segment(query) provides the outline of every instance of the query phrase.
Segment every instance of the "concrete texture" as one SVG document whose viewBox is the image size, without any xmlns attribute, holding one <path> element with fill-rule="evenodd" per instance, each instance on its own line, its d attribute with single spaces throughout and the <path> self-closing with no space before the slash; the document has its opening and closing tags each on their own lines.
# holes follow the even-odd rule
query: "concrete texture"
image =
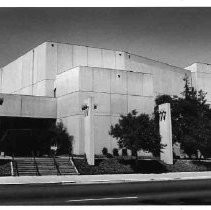
<svg viewBox="0 0 211 210">
<path fill-rule="evenodd" d="M 88 66 L 95 67 L 102 67 L 102 51 L 101 49 L 93 48 L 88 48 L 88 57 L 87 55 L 88 59 Z"/>
<path fill-rule="evenodd" d="M 28 96 L 21 95 L 3 94 L 1 92 L 0 96 L 3 100 L 3 104 L 0 107 L 0 116 L 9 116 L 22 117 L 41 118 L 56 118 L 56 100 L 53 98 L 40 97 Z"/>
<path fill-rule="evenodd" d="M 160 154 L 160 159 L 166 163 L 167 164 L 173 164 L 173 158 L 172 139 L 172 125 L 171 118 L 170 103 L 167 103 L 159 105 L 159 126 L 161 138 L 161 145 L 162 143 L 165 147 L 162 150 Z"/>
<path fill-rule="evenodd" d="M 57 75 L 56 78 L 55 85 L 54 83 L 56 90 L 56 97 L 60 97 L 64 95 L 78 91 L 79 91 L 79 67 L 77 67 L 63 73 Z"/>
<path fill-rule="evenodd" d="M 102 49 L 102 67 L 105 68 L 115 69 L 115 52 L 112 50 L 108 50 Z"/>
<path fill-rule="evenodd" d="M 191 71 L 192 83 L 196 90 L 202 90 L 207 93 L 206 98 L 209 104 L 211 104 L 211 82 L 210 84 L 211 78 L 211 65 L 209 64 L 199 63 L 195 63 L 190 66 L 185 68 Z"/>
<path fill-rule="evenodd" d="M 32 85 L 33 83 L 33 51 L 29 51 L 29 52 L 25 54 L 22 58 L 22 73 L 21 77 L 22 81 L 21 84 L 22 82 L 22 88 L 24 88 Z"/>
<path fill-rule="evenodd" d="M 111 93 L 114 93 L 127 94 L 127 73 L 126 71 L 116 70 L 112 70 L 111 73 Z"/>
<path fill-rule="evenodd" d="M 57 74 L 61 73 L 73 67 L 73 46 L 71 45 L 63 44 L 59 44 L 57 47 Z"/>
<path fill-rule="evenodd" d="M 87 47 L 83 46 L 78 46 L 74 45 L 73 48 L 73 67 L 80 66 L 88 66 L 88 60 L 87 55 L 88 55 L 87 51 L 88 53 Z"/>
<path fill-rule="evenodd" d="M 82 104 L 83 103 L 79 104 L 79 92 L 76 92 L 62 96 L 58 98 L 57 99 L 57 118 L 62 118 L 67 117 L 73 115 L 77 115 L 82 114 L 81 109 Z"/>
<path fill-rule="evenodd" d="M 183 180 L 206 179 L 210 179 L 211 177 L 211 172 L 176 172 L 174 173 L 152 174 L 116 174 L 110 175 L 112 174 L 104 175 L 81 175 L 59 176 L 33 176 L 11 177 L 1 177 L 0 182 L 1 185 L 8 184 L 29 184 L 50 183 L 71 184 L 77 183 L 75 184 L 103 183 L 117 183 L 126 182 L 149 181 L 151 182 L 156 181 L 179 180 Z"/>
<path fill-rule="evenodd" d="M 53 97 L 54 95 L 54 80 L 43 80 L 38 82 L 32 86 L 33 90 L 33 96 L 44 96 Z"/>
<path fill-rule="evenodd" d="M 92 97 L 89 97 L 88 99 L 84 101 L 84 103 L 87 107 L 88 108 L 84 110 L 84 151 L 86 155 L 87 163 L 90 165 L 95 165 L 95 160 L 94 156 L 95 152 L 95 133 L 94 112 L 94 102 Z"/>
</svg>

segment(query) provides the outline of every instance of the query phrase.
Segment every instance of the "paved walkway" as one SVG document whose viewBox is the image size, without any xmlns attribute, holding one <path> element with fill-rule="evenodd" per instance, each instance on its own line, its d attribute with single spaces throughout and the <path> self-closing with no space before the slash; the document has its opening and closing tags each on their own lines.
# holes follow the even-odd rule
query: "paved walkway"
<svg viewBox="0 0 211 210">
<path fill-rule="evenodd" d="M 175 173 L 153 174 L 126 174 L 104 175 L 79 175 L 57 176 L 31 176 L 9 177 L 0 177 L 0 184 L 26 184 L 47 183 L 61 183 L 65 184 L 72 183 L 82 184 L 95 183 L 107 183 L 111 182 L 115 183 L 122 182 L 148 181 L 160 181 L 184 179 L 206 179 L 210 178 L 211 180 L 211 171 L 209 172 L 185 172 Z"/>
</svg>

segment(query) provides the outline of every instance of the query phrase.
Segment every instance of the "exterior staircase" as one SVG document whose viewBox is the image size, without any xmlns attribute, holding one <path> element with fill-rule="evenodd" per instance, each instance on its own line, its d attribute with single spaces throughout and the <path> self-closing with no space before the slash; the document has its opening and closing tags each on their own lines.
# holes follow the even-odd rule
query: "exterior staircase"
<svg viewBox="0 0 211 210">
<path fill-rule="evenodd" d="M 78 174 L 78 172 L 73 163 L 71 160 L 71 159 L 63 157 L 59 157 L 55 158 L 55 159 L 58 165 L 59 170 L 61 175 L 74 175 Z"/>
<path fill-rule="evenodd" d="M 14 171 L 14 175 L 19 176 L 36 176 L 37 174 L 36 166 L 35 166 L 33 158 L 23 157 L 21 158 L 15 158 L 16 166 Z"/>
<path fill-rule="evenodd" d="M 37 158 L 29 157 L 18 157 L 14 158 L 13 167 L 14 175 L 17 176 L 32 176 L 53 175 L 74 175 L 78 174 L 78 172 L 74 165 L 74 164 L 70 158 L 66 157 L 35 157 Z"/>
<path fill-rule="evenodd" d="M 38 166 L 39 173 L 41 176 L 44 175 L 59 175 L 58 172 L 58 171 L 55 165 L 54 160 L 55 159 L 47 157 L 45 158 L 36 158 L 37 168 Z"/>
</svg>

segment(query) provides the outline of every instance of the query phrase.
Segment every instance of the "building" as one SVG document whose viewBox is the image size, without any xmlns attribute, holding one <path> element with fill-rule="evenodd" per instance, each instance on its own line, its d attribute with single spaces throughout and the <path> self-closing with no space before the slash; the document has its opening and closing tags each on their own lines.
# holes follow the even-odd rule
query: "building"
<svg viewBox="0 0 211 210">
<path fill-rule="evenodd" d="M 5 101 L 0 108 L 0 116 L 9 116 L 51 119 L 62 120 L 69 133 L 74 136 L 74 154 L 85 154 L 85 137 L 84 114 L 82 107 L 89 97 L 93 97 L 93 102 L 96 106 L 93 112 L 93 130 L 94 154 L 101 154 L 102 148 L 107 147 L 110 153 L 117 145 L 116 140 L 111 137 L 108 133 L 111 124 L 115 124 L 118 120 L 120 114 L 126 114 L 135 108 L 140 113 L 145 113 L 152 114 L 154 107 L 154 100 L 156 96 L 160 94 L 179 95 L 183 91 L 184 83 L 183 79 L 185 75 L 189 76 L 195 87 L 203 89 L 208 92 L 209 101 L 211 101 L 211 85 L 209 85 L 210 66 L 205 64 L 195 64 L 185 69 L 173 66 L 126 52 L 60 43 L 50 42 L 45 42 L 25 54 L 1 69 L 0 74 L 0 97 Z"/>
</svg>

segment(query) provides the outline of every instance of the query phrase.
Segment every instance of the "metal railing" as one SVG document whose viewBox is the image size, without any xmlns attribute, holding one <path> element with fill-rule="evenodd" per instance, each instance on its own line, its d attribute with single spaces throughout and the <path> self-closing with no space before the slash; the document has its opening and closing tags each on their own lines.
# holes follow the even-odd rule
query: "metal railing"
<svg viewBox="0 0 211 210">
<path fill-rule="evenodd" d="M 73 166 L 77 174 L 80 174 L 75 165 L 73 156 L 71 154 L 71 159 L 70 157 L 69 161 L 71 165 L 72 166 Z"/>
<path fill-rule="evenodd" d="M 61 175 L 61 173 L 59 169 L 58 163 L 56 161 L 54 154 L 51 152 L 50 154 L 53 159 L 55 167 L 56 167 L 57 171 L 57 175 Z"/>
<path fill-rule="evenodd" d="M 36 169 L 36 174 L 37 176 L 41 176 L 41 174 L 40 174 L 38 166 L 36 160 L 33 150 L 32 152 L 33 159 L 34 161 L 34 165 Z"/>
</svg>

